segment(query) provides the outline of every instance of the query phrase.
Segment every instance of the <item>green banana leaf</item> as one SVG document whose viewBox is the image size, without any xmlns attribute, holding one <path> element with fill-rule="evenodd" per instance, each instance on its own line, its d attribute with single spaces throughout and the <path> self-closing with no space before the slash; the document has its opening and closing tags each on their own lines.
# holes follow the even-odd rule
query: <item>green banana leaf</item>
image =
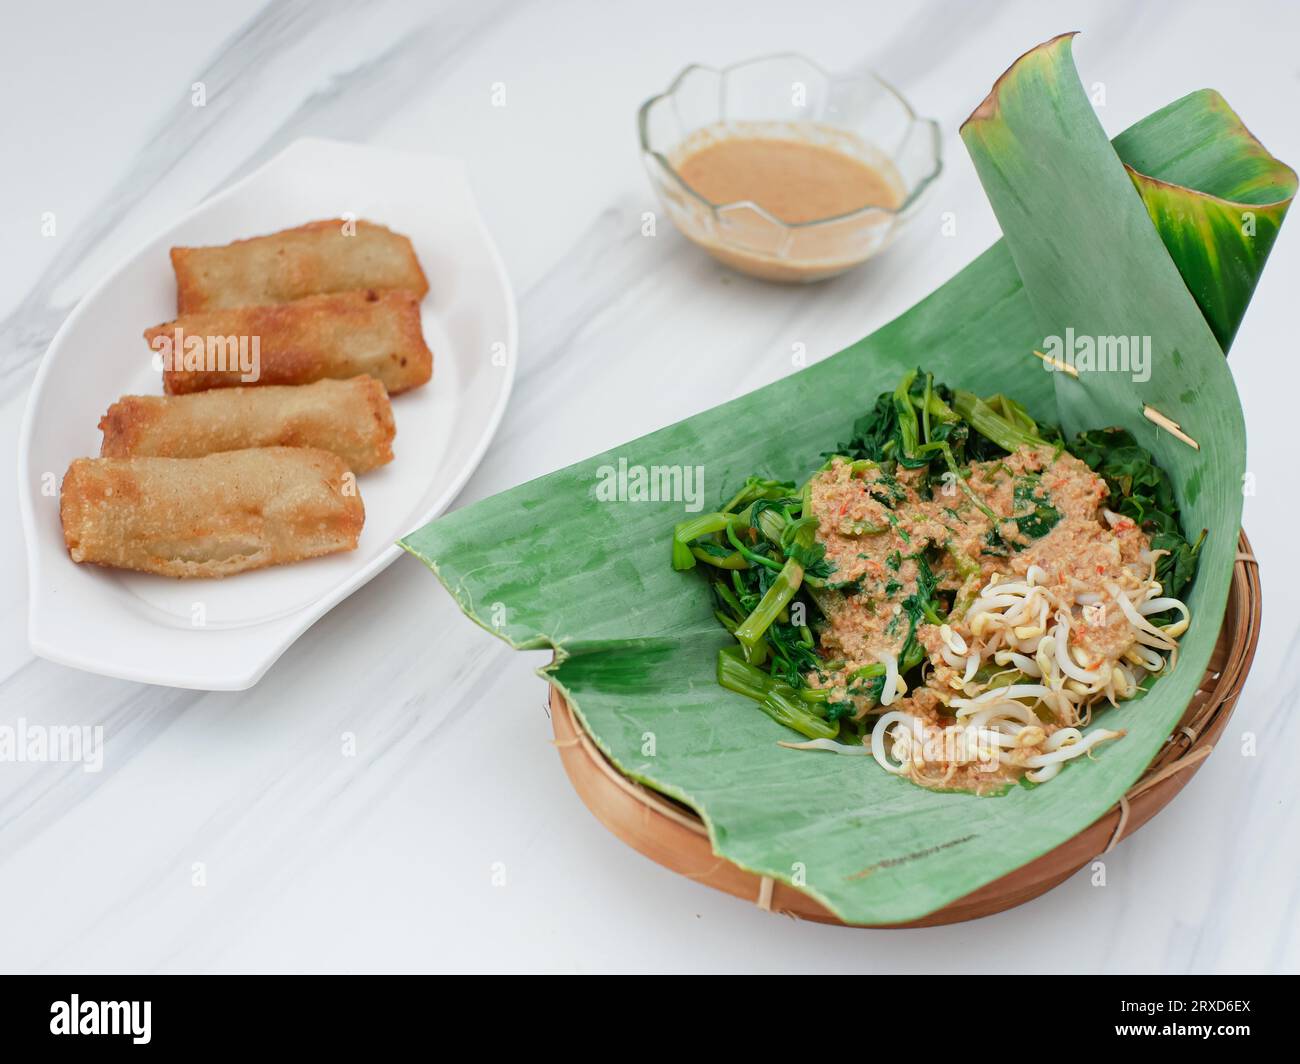
<svg viewBox="0 0 1300 1064">
<path fill-rule="evenodd" d="M 807 891 L 849 923 L 884 924 L 916 919 L 1051 850 L 1105 813 L 1142 772 L 1178 721 L 1208 662 L 1223 614 L 1240 517 L 1245 438 L 1241 411 L 1209 310 L 1201 310 L 1183 278 L 1232 274 L 1214 306 L 1236 327 L 1266 252 L 1230 240 L 1219 230 L 1164 223 L 1185 216 L 1174 208 L 1152 220 L 1125 164 L 1168 187 L 1171 204 L 1194 201 L 1206 192 L 1261 196 L 1266 183 L 1246 172 L 1277 172 L 1215 95 L 1196 94 L 1169 106 L 1108 143 L 1075 75 L 1069 38 L 1058 38 L 1026 54 L 1002 78 L 962 131 L 1006 237 L 904 315 L 840 353 L 759 391 L 435 521 L 402 542 L 433 569 L 469 617 L 518 648 L 555 648 L 555 660 L 542 674 L 562 690 L 599 747 L 625 774 L 691 806 L 703 818 L 719 856 Z M 1187 528 L 1209 529 L 1178 666 L 1143 698 L 1097 718 L 1129 733 L 1040 788 L 1014 788 L 1000 798 L 933 793 L 885 773 L 870 760 L 794 751 L 776 745 L 792 736 L 746 699 L 716 686 L 716 650 L 732 641 L 714 620 L 705 581 L 670 568 L 670 528 L 684 516 L 682 502 L 604 501 L 603 480 L 618 467 L 684 467 L 702 473 L 706 508 L 717 508 L 751 472 L 792 480 L 804 478 L 878 394 L 919 363 L 954 386 L 1017 397 L 1036 417 L 1077 428 L 1122 425 L 1153 451 L 1174 480 Z M 1119 374 L 1046 373 L 1032 352 L 1068 327 L 1080 333 L 1151 336 L 1151 378 L 1140 385 Z M 1196 451 L 1143 418 L 1148 402 L 1201 443 Z M 1287 205 L 1276 197 L 1267 214 L 1278 224 Z M 1216 241 L 1212 252 L 1193 235 L 1209 232 Z"/>
<path fill-rule="evenodd" d="M 1203 90 L 1179 100 L 1116 139 L 1115 146 L 1169 252 L 1224 351 L 1228 350 L 1286 213 L 1297 191 L 1297 173 L 1268 153 L 1216 91 Z"/>
</svg>

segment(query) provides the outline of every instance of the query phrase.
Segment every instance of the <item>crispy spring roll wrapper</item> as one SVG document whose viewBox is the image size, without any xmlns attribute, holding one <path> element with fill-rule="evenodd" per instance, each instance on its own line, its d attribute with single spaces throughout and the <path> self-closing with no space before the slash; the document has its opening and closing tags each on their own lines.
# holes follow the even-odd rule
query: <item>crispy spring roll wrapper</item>
<svg viewBox="0 0 1300 1064">
<path fill-rule="evenodd" d="M 73 461 L 63 479 L 60 510 L 66 544 L 73 561 L 184 578 L 214 578 L 356 548 L 364 520 L 364 507 L 353 476 L 339 456 L 318 449 L 274 447 L 225 452 L 198 458 L 81 458 Z"/>
<path fill-rule="evenodd" d="M 329 219 L 263 236 L 212 247 L 173 247 L 170 252 L 177 283 L 177 313 L 182 314 L 244 305 L 288 302 L 315 294 L 364 289 L 408 291 L 421 300 L 429 287 L 409 239 L 380 225 L 357 220 L 353 234 L 346 236 L 344 219 Z"/>
<path fill-rule="evenodd" d="M 310 297 L 288 304 L 241 307 L 188 315 L 144 331 L 151 350 L 162 354 L 164 391 L 174 394 L 245 385 L 279 385 L 302 384 L 326 378 L 346 379 L 366 373 L 380 380 L 392 395 L 426 384 L 431 377 L 433 357 L 423 338 L 418 301 L 410 293 L 367 290 Z M 252 337 L 258 337 L 257 379 L 247 381 L 235 348 L 241 340 L 247 352 L 245 368 L 252 365 Z M 223 368 L 219 358 L 205 358 L 209 337 L 221 338 L 228 354 Z M 185 337 L 204 337 L 206 350 L 196 361 L 184 351 Z"/>
<path fill-rule="evenodd" d="M 281 386 L 241 389 L 220 389 L 180 396 L 125 396 L 112 405 L 99 423 L 103 436 L 101 456 L 117 458 L 146 457 L 196 458 L 213 453 L 259 447 L 281 446 L 318 448 L 339 455 L 354 473 L 363 473 L 391 461 L 395 428 L 391 406 L 383 384 L 371 376 L 359 376 L 346 381 L 328 379 L 297 387 Z"/>
</svg>

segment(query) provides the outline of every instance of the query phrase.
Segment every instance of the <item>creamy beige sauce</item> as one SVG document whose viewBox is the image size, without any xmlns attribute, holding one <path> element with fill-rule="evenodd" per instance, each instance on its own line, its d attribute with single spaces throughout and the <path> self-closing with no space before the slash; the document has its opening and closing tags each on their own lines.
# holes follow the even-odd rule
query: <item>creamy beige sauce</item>
<svg viewBox="0 0 1300 1064">
<path fill-rule="evenodd" d="M 885 246 L 895 230 L 896 212 L 906 199 L 906 182 L 886 154 L 847 131 L 828 126 L 769 122 L 732 122 L 695 130 L 671 153 L 669 161 L 679 179 L 701 199 L 685 194 L 669 200 L 674 219 L 684 234 L 733 269 L 768 280 L 802 283 L 836 275 L 866 260 Z M 772 217 L 747 208 L 714 209 L 734 203 L 755 203 Z"/>
<path fill-rule="evenodd" d="M 841 216 L 869 206 L 897 209 L 902 199 L 895 179 L 837 148 L 800 140 L 769 137 L 734 137 L 707 144 L 685 157 L 678 165 L 679 176 L 702 197 L 718 205 L 750 200 L 786 223 L 803 223 Z"/>
</svg>

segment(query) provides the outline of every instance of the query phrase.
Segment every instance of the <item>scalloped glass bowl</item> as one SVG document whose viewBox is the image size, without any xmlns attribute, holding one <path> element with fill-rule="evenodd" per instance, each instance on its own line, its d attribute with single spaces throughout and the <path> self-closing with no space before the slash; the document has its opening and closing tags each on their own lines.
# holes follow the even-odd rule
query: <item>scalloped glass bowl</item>
<svg viewBox="0 0 1300 1064">
<path fill-rule="evenodd" d="M 773 281 L 808 282 L 834 276 L 864 262 L 888 246 L 917 211 L 920 201 L 941 170 L 938 123 L 918 117 L 905 99 L 872 73 L 830 75 L 802 55 L 784 54 L 747 61 L 719 70 L 694 64 L 682 70 L 666 92 L 647 100 L 637 119 L 643 160 L 660 200 L 679 230 L 722 262 L 746 274 Z M 885 176 L 897 193 L 897 207 L 869 206 L 845 215 L 796 223 L 784 222 L 751 201 L 713 204 L 682 180 L 678 168 L 682 160 L 721 137 L 755 136 L 801 139 L 850 153 Z"/>
</svg>

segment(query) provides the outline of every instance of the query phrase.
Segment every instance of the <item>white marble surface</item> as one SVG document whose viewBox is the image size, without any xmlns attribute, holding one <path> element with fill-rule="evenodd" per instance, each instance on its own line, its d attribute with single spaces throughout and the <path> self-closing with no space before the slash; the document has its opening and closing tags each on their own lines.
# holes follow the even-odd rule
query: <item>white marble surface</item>
<svg viewBox="0 0 1300 1064">
<path fill-rule="evenodd" d="M 111 681 L 32 659 L 25 642 L 25 571 L 17 519 L 14 446 L 25 395 L 43 348 L 81 293 L 148 235 L 297 136 L 313 134 L 458 155 L 469 160 L 484 212 L 511 271 L 522 310 L 519 382 L 500 434 L 458 506 L 703 409 L 792 371 L 792 344 L 822 358 L 873 329 L 932 289 L 996 237 L 996 228 L 955 129 L 1015 55 L 1060 30 L 1083 29 L 1075 51 L 1086 82 L 1106 84 L 1102 121 L 1113 132 L 1187 90 L 1215 85 L 1277 156 L 1300 162 L 1299 9 L 1287 4 L 1077 3 L 738 3 L 274 4 L 222 3 L 34 4 L 12 11 L 0 41 L 0 567 L 0 720 L 105 726 L 104 770 L 0 762 L 0 968 L 37 971 L 464 970 L 1129 971 L 1295 970 L 1300 967 L 1300 832 L 1296 829 L 1300 581 L 1293 560 L 1294 295 L 1300 275 L 1299 218 L 1286 226 L 1231 356 L 1251 430 L 1250 465 L 1259 486 L 1245 510 L 1265 581 L 1265 625 L 1255 668 L 1220 748 L 1171 808 L 1107 858 L 1107 886 L 1093 887 L 1086 871 L 1031 905 L 969 925 L 912 932 L 852 932 L 777 919 L 664 871 L 618 843 L 581 807 L 550 745 L 539 654 L 515 654 L 463 619 L 430 573 L 405 558 L 322 620 L 248 693 L 204 694 Z M 634 109 L 688 61 L 723 63 L 790 47 L 836 67 L 869 63 L 943 124 L 947 168 L 926 215 L 894 251 L 862 271 L 821 287 L 779 290 L 728 275 L 671 232 L 642 238 L 639 213 L 654 206 L 635 152 Z M 957 212 L 957 237 L 938 237 L 940 212 Z M 1260 756 L 1241 756 L 1244 732 L 1260 737 Z M 190 106 L 193 82 L 206 82 L 208 106 Z M 44 211 L 56 212 L 56 236 L 40 234 Z M 490 106 L 495 82 L 506 84 L 506 107 Z M 344 733 L 356 735 L 356 757 L 342 755 Z"/>
</svg>

